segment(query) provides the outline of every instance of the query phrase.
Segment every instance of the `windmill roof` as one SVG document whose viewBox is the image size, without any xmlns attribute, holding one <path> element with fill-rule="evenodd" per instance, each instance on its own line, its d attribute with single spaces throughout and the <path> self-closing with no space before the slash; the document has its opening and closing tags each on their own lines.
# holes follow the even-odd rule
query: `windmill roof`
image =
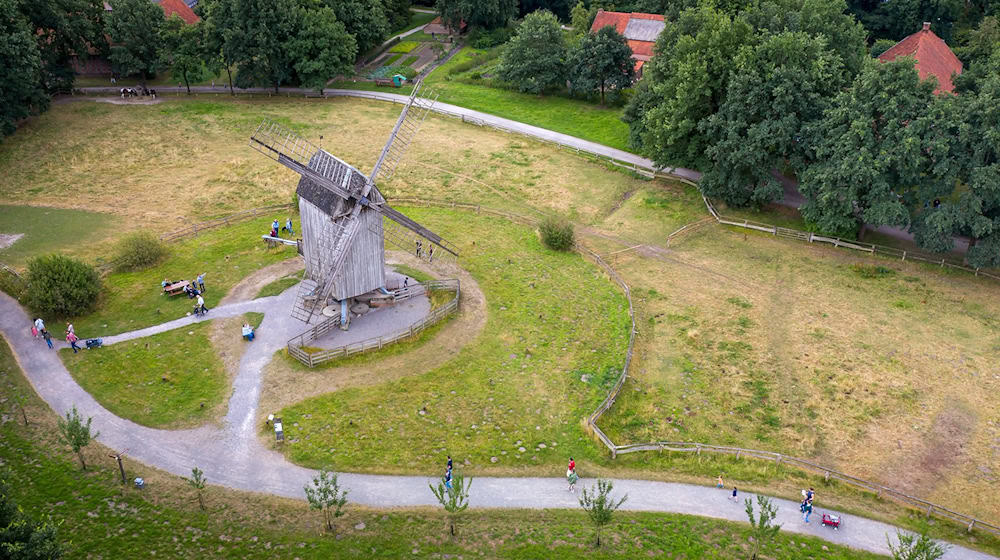
<svg viewBox="0 0 1000 560">
<path fill-rule="evenodd" d="M 921 30 L 905 38 L 897 43 L 878 57 L 881 62 L 888 62 L 903 56 L 913 57 L 916 61 L 916 68 L 921 79 L 925 79 L 932 75 L 936 77 L 938 84 L 935 93 L 954 91 L 954 85 L 951 78 L 953 74 L 962 74 L 963 64 L 940 37 L 931 31 L 931 24 L 925 22 Z"/>
<path fill-rule="evenodd" d="M 351 165 L 323 150 L 319 150 L 310 159 L 308 166 L 315 171 L 338 184 L 343 184 L 345 173 L 351 175 L 347 180 L 347 190 L 355 191 L 361 189 L 367 181 L 367 177 Z M 336 192 L 303 177 L 299 182 L 296 192 L 300 198 L 307 200 L 328 215 L 333 216 L 339 212 L 344 199 Z M 377 189 L 373 189 L 369 197 L 374 202 L 385 202 Z"/>
</svg>

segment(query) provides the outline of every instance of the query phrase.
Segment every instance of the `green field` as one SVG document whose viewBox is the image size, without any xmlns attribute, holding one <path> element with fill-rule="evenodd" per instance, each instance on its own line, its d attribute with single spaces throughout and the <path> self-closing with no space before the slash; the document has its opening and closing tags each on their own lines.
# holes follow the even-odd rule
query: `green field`
<svg viewBox="0 0 1000 560">
<path fill-rule="evenodd" d="M 103 406 L 115 414 L 145 426 L 160 428 L 174 428 L 196 426 L 219 416 L 227 394 L 227 376 L 222 363 L 208 339 L 209 322 L 203 322 L 151 336 L 74 354 L 70 349 L 60 350 L 61 358 L 76 381 Z"/>
<path fill-rule="evenodd" d="M 302 502 L 229 491 L 210 486 L 205 490 L 206 511 L 199 510 L 193 490 L 181 479 L 145 467 L 126 458 L 127 477 L 144 476 L 148 486 L 141 492 L 119 485 L 116 465 L 105 456 L 111 451 L 96 443 L 85 449 L 91 469 L 83 473 L 66 448 L 56 443 L 54 435 L 55 416 L 31 391 L 4 341 L 0 338 L 0 394 L 7 395 L 16 388 L 31 395 L 26 409 L 31 424 L 25 428 L 19 421 L 0 423 L 0 463 L 13 500 L 32 518 L 52 517 L 67 558 L 109 557 L 125 559 L 258 558 L 295 557 L 305 559 L 360 557 L 421 558 L 444 554 L 516 559 L 545 558 L 629 558 L 659 550 L 694 558 L 742 558 L 749 548 L 747 525 L 679 515 L 620 512 L 605 532 L 605 538 L 616 544 L 594 551 L 591 545 L 593 532 L 581 510 L 475 510 L 464 513 L 455 539 L 443 537 L 447 521 L 437 508 L 375 510 L 348 505 L 347 515 L 337 521 L 337 536 L 321 533 L 319 516 Z M 879 557 L 824 543 L 817 539 L 781 534 L 775 542 L 774 555 L 786 559 L 867 560 Z"/>
<path fill-rule="evenodd" d="M 78 210 L 35 206 L 22 206 L 0 205 L 0 234 L 23 234 L 23 236 L 6 249 L 0 249 L 0 262 L 19 268 L 23 267 L 30 257 L 55 252 L 88 252 L 90 245 L 95 245 L 104 241 L 113 234 L 116 226 L 114 216 L 106 214 Z M 0 166 L 7 164 L 2 152 L 0 150 Z"/>
</svg>

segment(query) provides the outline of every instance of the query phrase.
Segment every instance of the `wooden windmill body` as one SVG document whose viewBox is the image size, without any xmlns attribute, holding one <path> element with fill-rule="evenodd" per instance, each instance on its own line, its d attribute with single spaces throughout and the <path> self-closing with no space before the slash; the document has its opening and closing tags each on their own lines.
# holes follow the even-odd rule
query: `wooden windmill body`
<svg viewBox="0 0 1000 560">
<path fill-rule="evenodd" d="M 308 323 L 325 307 L 336 304 L 346 308 L 352 300 L 376 292 L 391 302 L 393 293 L 386 289 L 384 242 L 386 238 L 408 252 L 417 247 L 436 245 L 449 254 L 457 255 L 452 246 L 436 234 L 389 206 L 375 183 L 389 178 L 435 100 L 416 96 L 421 85 L 417 83 L 370 175 L 365 175 L 349 164 L 305 140 L 281 125 L 266 121 L 259 126 L 251 138 L 250 146 L 302 175 L 297 188 L 302 235 L 302 251 L 305 261 L 305 271 L 291 315 Z M 427 258 L 428 254 L 418 250 L 416 255 Z"/>
</svg>

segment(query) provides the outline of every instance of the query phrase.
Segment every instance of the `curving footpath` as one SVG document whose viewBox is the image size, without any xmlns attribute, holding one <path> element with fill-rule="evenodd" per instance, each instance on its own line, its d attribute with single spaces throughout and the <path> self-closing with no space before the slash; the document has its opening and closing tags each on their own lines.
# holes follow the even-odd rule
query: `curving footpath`
<svg viewBox="0 0 1000 560">
<path fill-rule="evenodd" d="M 101 443 L 113 449 L 127 449 L 131 458 L 179 476 L 188 476 L 193 466 L 201 467 L 210 483 L 240 490 L 269 493 L 304 500 L 303 488 L 317 472 L 288 463 L 282 455 L 264 446 L 257 437 L 255 422 L 263 369 L 298 324 L 287 315 L 295 292 L 292 288 L 281 295 L 212 308 L 210 318 L 187 317 L 142 330 L 104 338 L 106 345 L 147 336 L 196 322 L 256 311 L 265 314 L 258 336 L 243 355 L 222 427 L 206 426 L 184 430 L 163 430 L 144 427 L 110 413 L 75 382 L 55 352 L 29 334 L 30 318 L 15 300 L 0 291 L 0 331 L 9 343 L 26 376 L 39 395 L 61 416 L 75 405 L 83 416 L 93 418 Z M 615 480 L 616 491 L 630 495 L 623 509 L 690 514 L 741 522 L 746 521 L 743 503 L 730 502 L 728 491 L 695 485 L 637 480 Z M 567 493 L 564 478 L 523 478 L 475 477 L 469 504 L 479 508 L 578 508 L 576 495 Z M 816 518 L 810 525 L 802 522 L 796 502 L 775 498 L 779 510 L 777 520 L 785 531 L 816 536 L 831 542 L 876 553 L 887 554 L 886 535 L 895 535 L 895 526 L 845 514 L 844 529 L 837 531 L 823 528 Z M 344 473 L 339 480 L 350 490 L 350 501 L 374 507 L 437 506 L 437 502 L 427 488 L 429 477 L 368 475 Z M 951 560 L 984 560 L 994 557 L 962 547 L 952 547 L 943 558 Z"/>
</svg>

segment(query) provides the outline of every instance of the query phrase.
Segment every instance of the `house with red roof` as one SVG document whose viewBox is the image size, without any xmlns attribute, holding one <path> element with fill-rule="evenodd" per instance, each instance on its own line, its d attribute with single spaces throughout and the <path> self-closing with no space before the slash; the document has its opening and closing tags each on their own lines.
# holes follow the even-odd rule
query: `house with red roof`
<svg viewBox="0 0 1000 560">
<path fill-rule="evenodd" d="M 161 5 L 167 19 L 172 15 L 176 14 L 187 24 L 197 23 L 200 19 L 193 11 L 191 7 L 183 0 L 153 0 Z"/>
<path fill-rule="evenodd" d="M 615 12 L 599 10 L 591 27 L 591 32 L 595 32 L 606 26 L 614 26 L 617 32 L 624 36 L 633 53 L 632 57 L 635 61 L 636 74 L 640 76 L 643 65 L 652 58 L 655 41 L 665 27 L 664 16 L 656 14 Z"/>
<path fill-rule="evenodd" d="M 953 75 L 962 74 L 963 64 L 941 38 L 931 31 L 929 22 L 924 22 L 921 30 L 905 38 L 897 43 L 878 57 L 881 62 L 888 62 L 900 57 L 911 57 L 915 59 L 915 66 L 921 79 L 925 79 L 932 75 L 937 79 L 938 87 L 934 93 L 939 94 L 943 92 L 954 93 Z"/>
</svg>

